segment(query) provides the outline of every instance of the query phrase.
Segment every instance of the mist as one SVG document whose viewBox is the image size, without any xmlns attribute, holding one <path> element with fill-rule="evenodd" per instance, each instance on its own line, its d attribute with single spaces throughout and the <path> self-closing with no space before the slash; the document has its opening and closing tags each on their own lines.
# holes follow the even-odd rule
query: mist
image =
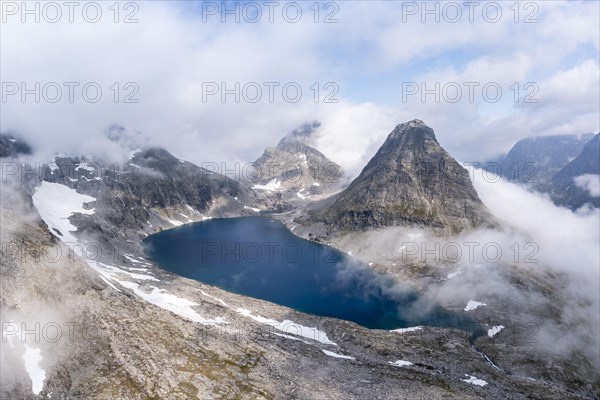
<svg viewBox="0 0 600 400">
<path fill-rule="evenodd" d="M 401 280 L 409 280 L 415 276 L 420 276 L 415 283 L 425 296 L 460 311 L 470 299 L 486 303 L 490 314 L 506 312 L 504 302 L 523 306 L 527 320 L 523 322 L 536 328 L 535 345 L 544 350 L 568 356 L 574 351 L 585 354 L 599 367 L 598 351 L 589 352 L 590 348 L 597 349 L 600 342 L 600 209 L 584 208 L 574 211 L 554 205 L 546 195 L 532 192 L 523 187 L 500 178 L 484 179 L 483 170 L 471 170 L 473 183 L 482 201 L 501 224 L 498 229 L 479 229 L 452 237 L 442 237 L 429 230 L 416 227 L 393 227 L 336 238 L 332 244 L 342 249 L 353 247 L 352 255 Z M 391 287 L 382 284 L 380 290 L 394 297 L 394 291 L 401 297 L 407 290 L 399 285 Z M 361 274 L 360 268 L 346 268 L 343 273 L 346 280 L 354 274 Z"/>
<path fill-rule="evenodd" d="M 174 2 L 140 2 L 136 23 L 114 23 L 108 3 L 102 5 L 106 18 L 93 24 L 84 21 L 49 23 L 22 23 L 17 14 L 3 23 L 1 68 L 3 76 L 3 116 L 0 129 L 23 137 L 34 147 L 40 162 L 49 162 L 55 154 L 126 157 L 126 150 L 107 138 L 106 131 L 115 123 L 138 135 L 142 143 L 164 147 L 178 157 L 200 165 L 204 162 L 251 162 L 290 131 L 308 121 L 318 120 L 322 123 L 316 147 L 354 178 L 397 124 L 418 117 L 434 129 L 439 141 L 450 153 L 463 160 L 489 159 L 508 150 L 518 139 L 534 135 L 575 134 L 598 131 L 598 39 L 594 28 L 598 22 L 598 4 L 594 2 L 549 2 L 539 9 L 544 24 L 514 24 L 509 17 L 493 25 L 482 21 L 425 25 L 415 18 L 400 24 L 402 8 L 393 3 L 341 2 L 336 24 L 315 23 L 308 17 L 292 25 L 277 17 L 273 23 L 222 23 L 219 18 L 204 19 L 198 3 Z M 421 82 L 431 89 L 435 84 L 467 81 L 499 83 L 506 94 L 499 104 L 461 98 L 458 102 L 422 101 L 421 96 L 403 100 L 402 83 Z M 228 90 L 248 82 L 297 83 L 304 93 L 298 102 L 285 101 L 279 90 L 272 103 L 263 89 L 263 96 L 255 103 L 231 96 L 207 96 L 202 85 L 225 83 Z M 530 81 L 539 85 L 538 103 L 513 103 L 510 88 L 516 78 L 521 84 Z M 464 62 L 448 65 L 437 61 L 453 58 L 466 49 L 472 49 Z M 41 96 L 38 102 L 33 94 L 23 96 L 22 85 Z M 103 92 L 98 101 L 91 101 L 97 87 Z M 52 102 L 57 87 L 63 92 L 59 100 Z M 76 84 L 71 102 L 68 82 Z M 411 42 L 399 43 L 397 37 L 412 37 Z M 320 90 L 315 100 L 315 82 Z"/>
</svg>

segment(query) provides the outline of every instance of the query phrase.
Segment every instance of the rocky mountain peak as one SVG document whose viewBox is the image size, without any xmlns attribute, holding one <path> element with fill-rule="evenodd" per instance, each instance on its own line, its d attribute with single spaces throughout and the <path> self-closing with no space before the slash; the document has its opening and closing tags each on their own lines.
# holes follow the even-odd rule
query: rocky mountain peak
<svg viewBox="0 0 600 400">
<path fill-rule="evenodd" d="M 318 121 L 314 121 L 312 122 L 306 123 L 290 132 L 290 133 L 280 140 L 280 144 L 291 141 L 305 141 L 312 136 L 312 135 L 322 124 Z"/>
<path fill-rule="evenodd" d="M 352 182 L 348 188 L 338 194 L 334 202 L 315 218 L 340 230 L 348 230 L 400 225 L 416 225 L 434 228 L 453 233 L 476 227 L 487 222 L 491 223 L 491 216 L 479 198 L 472 184 L 467 171 L 442 148 L 436 138 L 433 130 L 420 120 L 412 120 L 397 126 L 388 136 L 386 140 L 358 177 Z"/>
<path fill-rule="evenodd" d="M 320 126 L 320 122 L 315 121 L 303 125 L 289 133 L 281 139 L 276 147 L 267 147 L 262 156 L 255 161 L 254 165 L 256 169 L 256 183 L 253 187 L 258 191 L 272 194 L 277 193 L 285 200 L 305 200 L 312 196 L 321 196 L 331 192 L 337 188 L 343 175 L 342 168 L 312 146 L 312 135 Z"/>
<path fill-rule="evenodd" d="M 423 120 L 415 119 L 410 121 L 403 123 L 397 125 L 393 131 L 389 134 L 388 138 L 392 137 L 393 138 L 404 136 L 413 138 L 416 137 L 424 136 L 431 139 L 436 140 L 433 130 L 422 121 Z"/>
<path fill-rule="evenodd" d="M 440 146 L 435 136 L 433 129 L 428 126 L 421 120 L 416 119 L 397 125 L 395 129 L 389 134 L 387 139 L 382 148 L 386 147 L 395 148 L 406 151 L 424 150 L 427 146 L 431 147 Z"/>
</svg>

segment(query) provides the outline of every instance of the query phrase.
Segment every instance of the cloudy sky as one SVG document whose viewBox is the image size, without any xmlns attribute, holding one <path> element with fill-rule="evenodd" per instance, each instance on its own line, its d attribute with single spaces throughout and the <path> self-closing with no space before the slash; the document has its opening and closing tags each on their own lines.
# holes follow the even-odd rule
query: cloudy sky
<svg viewBox="0 0 600 400">
<path fill-rule="evenodd" d="M 56 8 L 33 2 L 29 3 L 30 13 L 25 13 L 21 2 L 3 2 L 0 38 L 2 95 L 0 128 L 28 138 L 44 158 L 53 153 L 90 153 L 115 155 L 119 150 L 105 141 L 103 132 L 112 124 L 124 125 L 130 132 L 139 132 L 143 143 L 165 146 L 176 155 L 196 163 L 252 161 L 288 131 L 307 121 L 321 120 L 317 145 L 328 156 L 356 175 L 396 124 L 419 117 L 434 129 L 441 144 L 460 161 L 487 160 L 509 149 L 516 140 L 531 135 L 578 134 L 600 130 L 599 77 L 599 3 L 594 1 L 521 2 L 515 7 L 513 2 L 439 3 L 405 2 L 362 1 L 270 3 L 258 2 L 228 2 L 226 13 L 221 2 L 139 2 L 121 3 L 115 8 L 113 2 L 79 3 L 71 10 L 58 1 Z M 223 98 L 222 88 L 231 90 Z"/>
</svg>

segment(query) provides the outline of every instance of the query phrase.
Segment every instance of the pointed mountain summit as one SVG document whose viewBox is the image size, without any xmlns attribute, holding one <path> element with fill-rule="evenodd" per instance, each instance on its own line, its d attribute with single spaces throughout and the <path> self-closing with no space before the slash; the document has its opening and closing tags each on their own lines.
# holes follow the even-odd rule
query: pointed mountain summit
<svg viewBox="0 0 600 400">
<path fill-rule="evenodd" d="M 256 175 L 254 189 L 260 191 L 281 193 L 285 200 L 299 199 L 304 200 L 311 196 L 332 193 L 339 185 L 343 175 L 342 168 L 311 145 L 312 135 L 320 126 L 320 122 L 314 122 L 305 124 L 291 132 L 281 139 L 277 146 L 265 149 L 263 155 L 255 161 Z"/>
<path fill-rule="evenodd" d="M 441 147 L 436 138 L 433 130 L 420 120 L 413 120 L 399 125 L 391 132 L 382 146 L 356 179 L 346 189 L 335 196 L 330 206 L 317 212 L 317 219 L 341 230 L 352 230 L 401 225 L 415 225 L 440 229 L 453 234 L 492 221 L 490 214 L 479 198 L 471 182 L 468 172 Z"/>
</svg>

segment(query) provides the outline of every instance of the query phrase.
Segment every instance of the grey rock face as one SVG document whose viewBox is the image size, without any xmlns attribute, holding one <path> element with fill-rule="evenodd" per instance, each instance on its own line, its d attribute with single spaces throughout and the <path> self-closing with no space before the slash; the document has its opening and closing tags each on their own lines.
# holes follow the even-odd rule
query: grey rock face
<svg viewBox="0 0 600 400">
<path fill-rule="evenodd" d="M 326 194 L 336 190 L 340 185 L 343 174 L 342 168 L 319 151 L 310 145 L 311 137 L 314 131 L 321 125 L 317 121 L 310 124 L 306 124 L 290 133 L 282 139 L 275 148 L 267 148 L 262 156 L 255 161 L 257 190 L 276 192 L 281 193 L 283 200 L 303 200 L 311 196 Z"/>
<path fill-rule="evenodd" d="M 399 125 L 394 129 L 376 154 L 349 187 L 337 195 L 333 204 L 320 211 L 315 212 L 311 218 L 317 221 L 321 221 L 340 230 L 351 230 L 400 225 L 417 225 L 440 229 L 450 233 L 473 228 L 485 223 L 491 223 L 491 217 L 472 185 L 467 170 L 460 165 L 439 145 L 432 129 L 419 120 L 413 120 Z"/>
<path fill-rule="evenodd" d="M 572 209 L 576 209 L 586 204 L 589 204 L 595 207 L 600 207 L 600 197 L 594 196 L 587 190 L 576 184 L 575 179 L 584 175 L 595 175 L 589 179 L 599 180 L 600 171 L 600 134 L 596 134 L 585 146 L 580 154 L 557 173 L 552 180 L 552 197 L 556 204 L 568 207 Z"/>
</svg>

